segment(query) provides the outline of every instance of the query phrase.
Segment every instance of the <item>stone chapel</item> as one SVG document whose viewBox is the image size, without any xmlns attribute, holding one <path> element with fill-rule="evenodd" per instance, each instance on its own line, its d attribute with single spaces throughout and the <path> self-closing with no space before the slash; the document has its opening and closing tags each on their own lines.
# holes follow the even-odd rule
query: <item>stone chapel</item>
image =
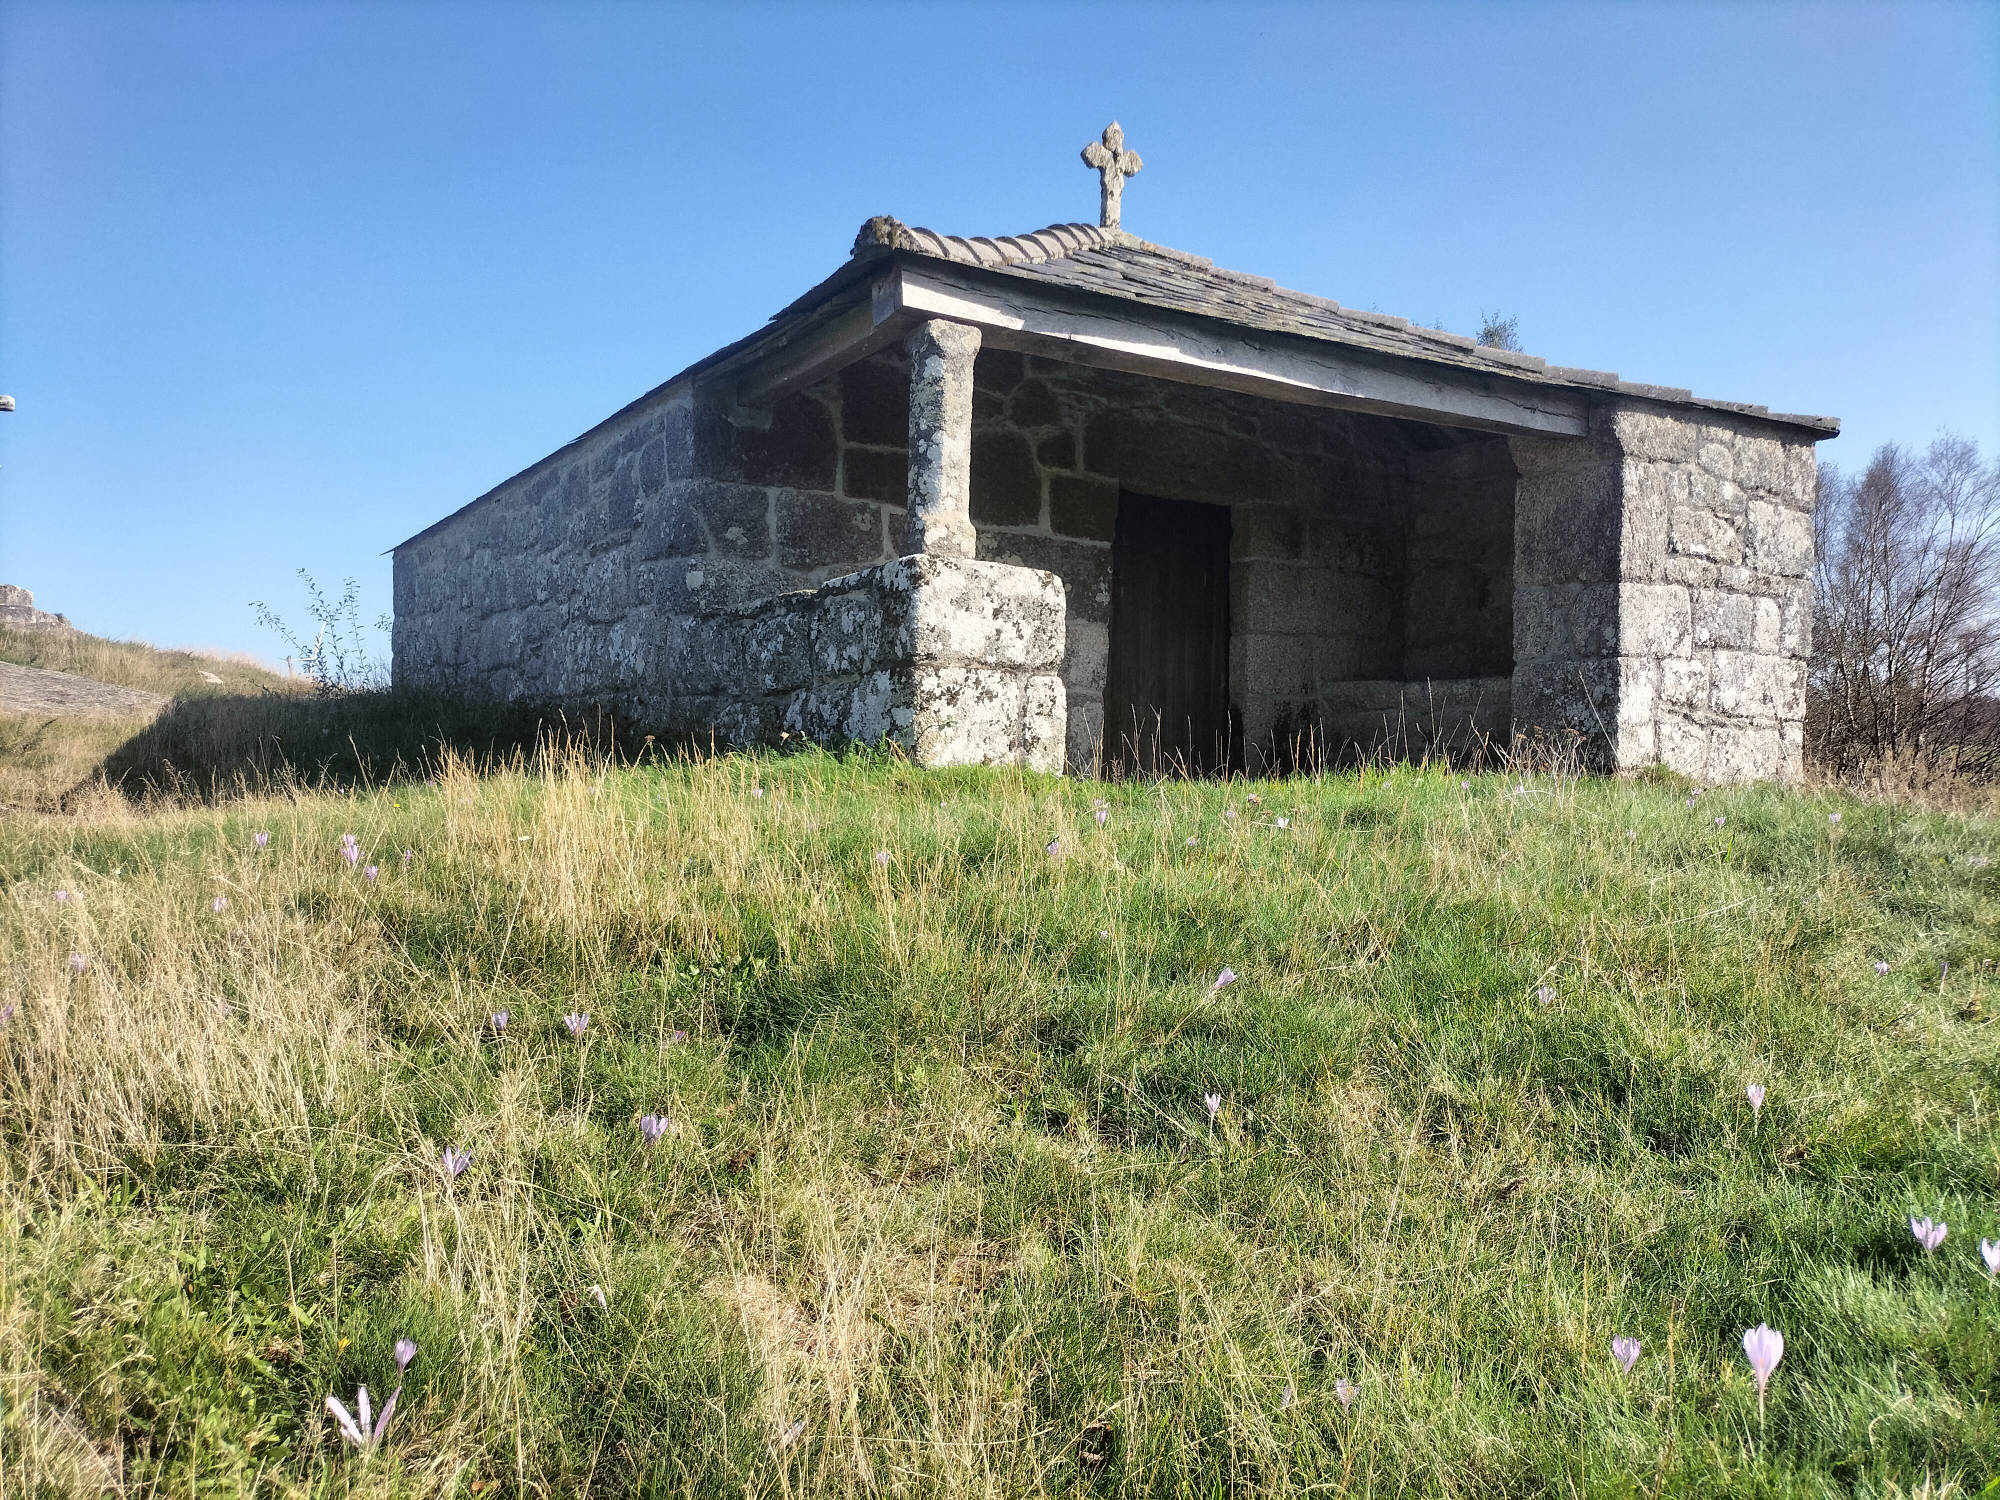
<svg viewBox="0 0 2000 1500">
<path fill-rule="evenodd" d="M 1274 770 L 1358 750 L 1418 753 L 1541 738 L 1569 742 L 1604 771 L 1662 765 L 1711 782 L 1800 775 L 1818 442 L 1839 424 L 1567 367 L 1295 291 L 1138 238 L 1120 228 L 1122 187 L 1142 166 L 1115 123 L 1083 155 L 1101 179 L 1101 222 L 971 240 L 871 218 L 844 264 L 748 337 L 709 356 L 394 550 L 394 681 L 498 698 L 608 708 L 636 730 L 726 744 L 896 742 L 920 764 L 1005 763 L 1039 770 Z"/>
</svg>

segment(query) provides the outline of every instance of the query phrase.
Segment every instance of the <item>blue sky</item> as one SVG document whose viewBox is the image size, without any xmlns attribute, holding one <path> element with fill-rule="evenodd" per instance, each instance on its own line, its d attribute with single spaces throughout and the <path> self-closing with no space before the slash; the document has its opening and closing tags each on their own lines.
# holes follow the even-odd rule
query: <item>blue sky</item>
<svg viewBox="0 0 2000 1500">
<path fill-rule="evenodd" d="M 862 219 L 881 212 L 954 233 L 1006 233 L 1095 216 L 1095 181 L 1076 153 L 1115 114 L 1147 165 L 1126 193 L 1127 229 L 1345 302 L 1472 332 L 1488 310 L 1515 314 L 1529 352 L 1715 396 L 1843 417 L 1830 457 L 1855 466 L 1881 441 L 1923 442 L 1945 425 L 2000 449 L 2000 5 L 997 5 L 57 4 L 10 0 L 0 8 L 0 385 L 21 407 L 0 420 L 0 575 L 99 633 L 281 654 L 247 606 L 256 597 L 297 613 L 293 569 L 359 578 L 369 616 L 388 608 L 387 549 L 767 316 L 841 262 Z"/>
</svg>

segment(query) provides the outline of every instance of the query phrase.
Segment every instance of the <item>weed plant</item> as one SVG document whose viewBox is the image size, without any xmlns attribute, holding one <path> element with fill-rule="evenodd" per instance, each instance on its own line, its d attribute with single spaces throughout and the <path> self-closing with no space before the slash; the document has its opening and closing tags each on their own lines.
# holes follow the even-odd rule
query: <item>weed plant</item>
<svg viewBox="0 0 2000 1500">
<path fill-rule="evenodd" d="M 1971 1495 L 2000 1469 L 2000 1294 L 1977 1249 L 2000 1235 L 1994 825 L 1801 792 L 1375 769 L 1271 783 L 1087 783 L 992 771 L 921 772 L 883 756 L 673 759 L 622 769 L 550 752 L 533 766 L 363 791 L 1 823 L 0 1238 L 0 1492 L 177 1495 Z M 345 1444 L 324 1398 L 403 1392 L 378 1450 Z M 1787 1340 L 1761 1409 L 1741 1338 L 1762 1322 Z M 1916 1215 L 1949 1224 L 1934 1254 L 1911 1237 Z M 1611 1341 L 1640 1341 L 1628 1375 Z"/>
</svg>

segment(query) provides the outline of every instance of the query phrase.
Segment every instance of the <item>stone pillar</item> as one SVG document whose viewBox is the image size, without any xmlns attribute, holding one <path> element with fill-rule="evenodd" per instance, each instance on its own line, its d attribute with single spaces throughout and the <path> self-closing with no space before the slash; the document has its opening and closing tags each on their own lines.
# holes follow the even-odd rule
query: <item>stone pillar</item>
<svg viewBox="0 0 2000 1500">
<path fill-rule="evenodd" d="M 903 553 L 965 558 L 975 557 L 975 534 L 970 515 L 971 431 L 974 364 L 982 339 L 978 328 L 943 320 L 929 320 L 916 327 L 905 340 L 910 364 L 908 506 L 902 545 Z"/>
<path fill-rule="evenodd" d="M 1582 737 L 1588 762 L 1605 771 L 1662 765 L 1703 781 L 1791 780 L 1801 776 L 1806 662 L 1809 650 L 1816 463 L 1810 433 L 1728 415 L 1622 403 L 1595 412 L 1590 437 L 1580 440 L 1514 438 L 1510 445 L 1520 476 L 1516 494 L 1513 721 L 1516 736 Z"/>
</svg>

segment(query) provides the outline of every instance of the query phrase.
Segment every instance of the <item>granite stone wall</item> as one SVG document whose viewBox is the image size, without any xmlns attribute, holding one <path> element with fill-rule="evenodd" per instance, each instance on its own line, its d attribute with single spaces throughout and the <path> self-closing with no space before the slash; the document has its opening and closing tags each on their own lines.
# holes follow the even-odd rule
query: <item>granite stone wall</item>
<svg viewBox="0 0 2000 1500">
<path fill-rule="evenodd" d="M 1582 735 L 1606 767 L 1663 763 L 1710 780 L 1798 774 L 1809 604 L 1813 447 L 1769 423 L 1639 401 L 1606 404 L 1587 439 L 1513 439 L 1264 400 L 982 348 L 974 367 L 970 500 L 977 559 L 1057 579 L 1065 616 L 1056 667 L 1029 670 L 1001 657 L 976 692 L 1018 693 L 1024 725 L 1006 753 L 1045 763 L 1048 724 L 1063 721 L 1068 764 L 1087 769 L 1097 744 L 1110 639 L 1111 559 L 1121 492 L 1214 503 L 1231 509 L 1231 689 L 1254 766 L 1355 743 L 1414 750 L 1527 727 Z M 918 700 L 913 666 L 764 686 L 732 646 L 758 609 L 861 573 L 897 557 L 908 478 L 909 380 L 903 353 L 890 349 L 760 413 L 734 409 L 721 393 L 684 382 L 656 393 L 396 551 L 395 673 L 400 682 L 447 682 L 498 696 L 605 705 L 654 732 L 747 738 L 896 728 L 869 706 L 874 672 L 906 671 L 905 705 Z M 844 584 L 808 610 L 823 624 L 871 593 Z M 1025 706 L 1032 692 L 1060 691 L 1062 714 Z M 933 674 L 921 691 L 943 705 L 951 678 Z"/>
<path fill-rule="evenodd" d="M 1070 764 L 1090 767 L 1100 734 L 1110 631 L 1112 545 L 1121 491 L 1217 504 L 1232 510 L 1230 688 L 1253 765 L 1264 764 L 1281 739 L 1327 746 L 1357 732 L 1365 743 L 1381 738 L 1375 710 L 1397 697 L 1406 674 L 1414 500 L 1426 518 L 1417 548 L 1427 559 L 1415 599 L 1423 612 L 1448 588 L 1498 606 L 1499 619 L 1471 625 L 1502 647 L 1465 651 L 1437 676 L 1442 699 L 1464 700 L 1464 681 L 1510 669 L 1511 496 L 1495 493 L 1488 465 L 1441 462 L 1418 473 L 1412 463 L 1470 444 L 1490 452 L 1495 444 L 1480 435 L 1274 401 L 989 350 L 978 361 L 974 411 L 972 508 L 980 556 L 1046 569 L 1064 580 L 1069 598 L 1069 652 L 1062 677 L 1069 694 Z M 1504 695 L 1488 693 L 1486 723 L 1506 734 Z M 1487 508 L 1476 526 L 1455 517 L 1462 503 Z"/>
<path fill-rule="evenodd" d="M 1099 734 L 1110 636 L 1111 552 L 1121 489 L 1231 507 L 1232 690 L 1248 739 L 1267 749 L 1277 735 L 1341 738 L 1375 722 L 1414 664 L 1435 699 L 1464 700 L 1464 683 L 1507 671 L 1482 647 L 1450 652 L 1435 610 L 1476 599 L 1480 638 L 1507 634 L 1508 504 L 1490 467 L 1491 440 L 1437 428 L 1280 403 L 983 349 L 975 362 L 971 502 L 978 558 L 1055 574 L 1068 598 L 1061 676 L 1071 765 L 1089 767 Z M 716 392 L 683 386 L 640 403 L 396 552 L 395 664 L 399 681 L 452 681 L 500 696 L 597 703 L 664 733 L 697 733 L 719 724 L 728 690 L 694 685 L 708 617 L 892 559 L 904 526 L 910 386 L 903 353 L 892 348 L 758 414 L 734 409 Z M 1504 703 L 1481 686 L 1487 721 L 1505 735 Z M 1408 619 L 1423 621 L 1414 657 L 1404 635 Z M 1456 515 L 1463 502 L 1481 508 L 1476 525 Z M 1490 459 L 1449 457 L 1468 442 Z"/>
<path fill-rule="evenodd" d="M 1495 669 L 1480 651 L 1450 656 L 1433 610 L 1466 599 L 1506 617 L 1508 548 L 1489 546 L 1492 515 L 1507 521 L 1480 461 L 1449 458 L 1466 435 L 984 350 L 977 361 L 972 418 L 972 512 L 979 558 L 1057 574 L 1069 600 L 1062 668 L 1070 763 L 1088 767 L 1100 731 L 1110 636 L 1110 563 L 1120 490 L 1223 504 L 1232 510 L 1232 691 L 1251 742 L 1356 723 L 1356 693 L 1373 705 L 1415 665 L 1421 677 L 1469 681 Z M 890 349 L 756 415 L 731 408 L 714 392 L 683 386 L 642 402 L 397 551 L 395 655 L 397 680 L 470 683 L 497 696 L 599 703 L 664 732 L 700 732 L 720 710 L 717 693 L 685 676 L 704 618 L 895 558 L 908 482 L 908 365 Z M 1476 527 L 1459 522 L 1460 494 L 1484 509 Z M 1414 657 L 1403 636 L 1407 618 L 1426 622 Z"/>
<path fill-rule="evenodd" d="M 1519 724 L 1582 735 L 1594 760 L 1609 770 L 1660 764 L 1704 780 L 1793 779 L 1801 775 L 1805 678 L 1809 653 L 1816 463 L 1811 439 L 1756 421 L 1629 402 L 1602 408 L 1584 441 L 1511 440 L 1517 483 L 1514 713 Z"/>
<path fill-rule="evenodd" d="M 965 559 L 920 555 L 895 559 L 801 590 L 689 621 L 677 640 L 669 671 L 689 698 L 684 712 L 691 722 L 712 724 L 724 744 L 769 744 L 791 735 L 826 744 L 897 742 L 925 765 L 1010 763 L 1053 773 L 1064 769 L 1065 702 L 1059 675 L 1064 649 L 1064 604 L 1061 583 L 1047 573 Z"/>
</svg>

